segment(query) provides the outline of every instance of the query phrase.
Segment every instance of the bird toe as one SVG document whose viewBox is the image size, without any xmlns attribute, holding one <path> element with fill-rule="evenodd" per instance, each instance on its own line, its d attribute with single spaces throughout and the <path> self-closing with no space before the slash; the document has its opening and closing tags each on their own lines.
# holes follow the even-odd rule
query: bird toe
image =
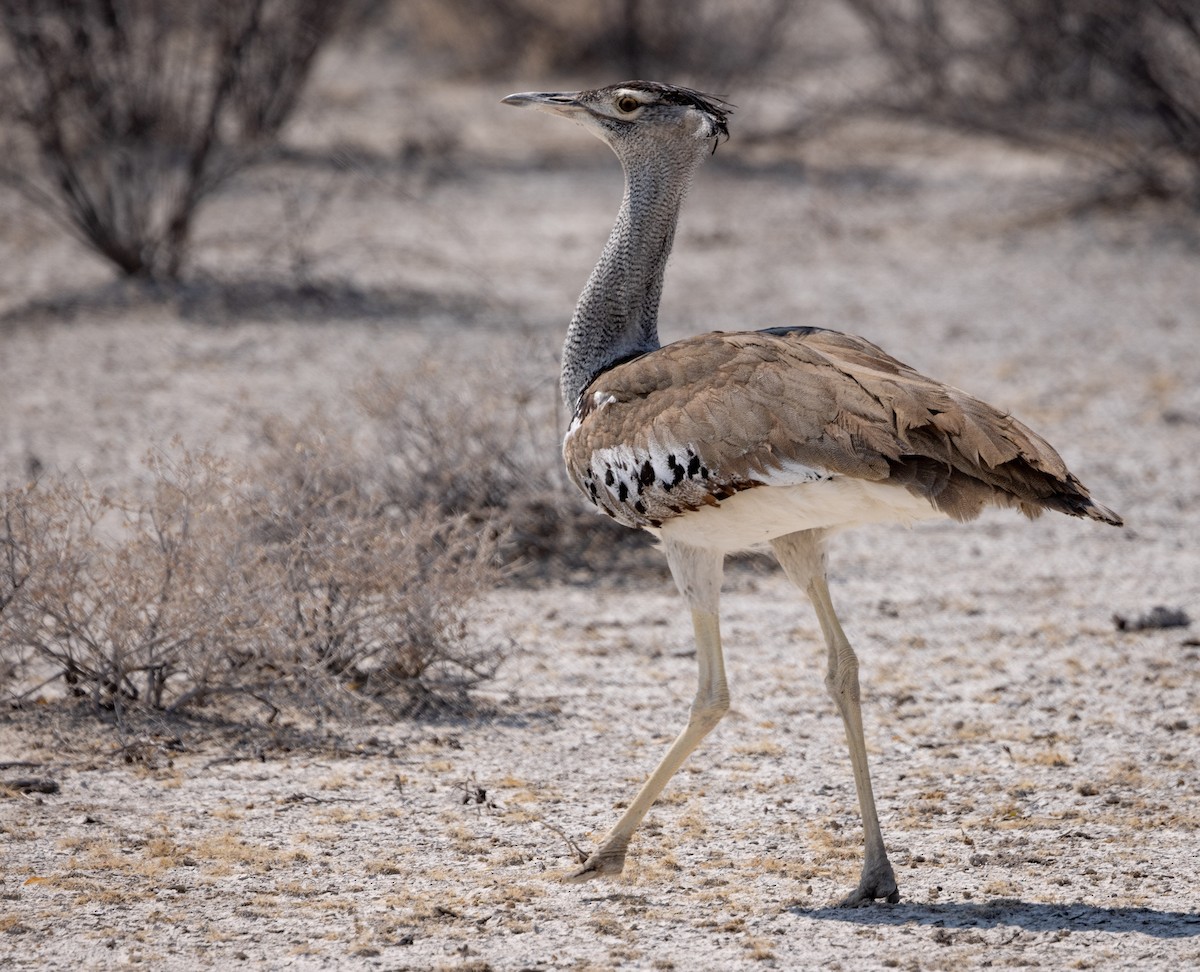
<svg viewBox="0 0 1200 972">
<path fill-rule="evenodd" d="M 857 888 L 839 903 L 839 907 L 863 907 L 868 906 L 881 899 L 890 904 L 899 903 L 900 895 L 892 870 L 889 865 L 885 870 L 870 874 L 864 873 Z"/>
<path fill-rule="evenodd" d="M 616 855 L 597 851 L 590 855 L 580 867 L 564 876 L 563 880 L 569 883 L 581 883 L 599 878 L 619 875 L 623 869 L 624 854 Z"/>
</svg>

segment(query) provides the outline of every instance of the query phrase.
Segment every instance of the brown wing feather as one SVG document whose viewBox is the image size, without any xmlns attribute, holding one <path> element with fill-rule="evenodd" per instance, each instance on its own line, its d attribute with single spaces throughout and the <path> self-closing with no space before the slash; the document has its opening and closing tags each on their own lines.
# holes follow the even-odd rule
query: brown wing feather
<svg viewBox="0 0 1200 972">
<path fill-rule="evenodd" d="M 891 483 L 907 489 L 956 519 L 972 519 L 986 505 L 1017 506 L 1030 517 L 1049 509 L 1119 524 L 1120 517 L 1095 503 L 1049 444 L 1014 418 L 954 388 L 928 379 L 862 338 L 830 331 L 803 328 L 731 333 L 715 332 L 673 344 L 604 372 L 586 390 L 563 450 L 572 479 L 603 509 L 629 525 L 652 525 L 745 488 L 843 476 Z"/>
</svg>

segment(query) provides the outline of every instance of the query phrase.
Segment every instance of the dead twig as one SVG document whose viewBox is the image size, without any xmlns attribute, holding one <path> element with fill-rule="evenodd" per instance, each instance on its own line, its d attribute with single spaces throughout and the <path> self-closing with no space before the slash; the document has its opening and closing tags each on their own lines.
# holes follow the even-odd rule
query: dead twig
<svg viewBox="0 0 1200 972">
<path fill-rule="evenodd" d="M 1172 628 L 1190 627 L 1191 619 L 1184 609 L 1159 605 L 1151 609 L 1148 613 L 1134 617 L 1117 614 L 1113 614 L 1113 621 L 1117 631 L 1132 632 Z"/>
<path fill-rule="evenodd" d="M 29 778 L 19 778 L 11 780 L 0 781 L 0 788 L 5 788 L 19 793 L 28 794 L 34 793 L 45 794 L 57 794 L 60 790 L 60 785 L 55 780 L 44 777 L 31 777 Z"/>
<path fill-rule="evenodd" d="M 501 809 L 494 800 L 488 797 L 486 789 L 478 785 L 475 777 L 473 773 L 455 786 L 461 790 L 463 794 L 460 802 L 464 805 L 475 805 L 497 810 Z"/>
<path fill-rule="evenodd" d="M 566 842 L 573 856 L 577 863 L 584 863 L 587 859 L 589 855 L 568 835 L 559 827 L 539 817 L 534 822 L 539 824 L 550 830 Z"/>
<path fill-rule="evenodd" d="M 283 803 L 296 805 L 302 803 L 321 804 L 344 803 L 361 803 L 366 801 L 362 798 L 344 797 L 318 797 L 314 795 L 298 791 L 283 798 Z"/>
</svg>

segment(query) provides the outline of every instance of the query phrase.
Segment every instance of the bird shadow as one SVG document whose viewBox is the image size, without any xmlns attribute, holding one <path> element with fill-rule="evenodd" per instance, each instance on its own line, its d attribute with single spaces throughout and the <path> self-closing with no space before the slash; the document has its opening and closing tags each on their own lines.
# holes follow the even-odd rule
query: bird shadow
<svg viewBox="0 0 1200 972">
<path fill-rule="evenodd" d="M 1052 904 L 1026 902 L 1015 899 L 999 899 L 981 903 L 954 902 L 942 904 L 905 903 L 856 908 L 829 906 L 815 908 L 795 906 L 788 908 L 789 914 L 818 920 L 877 926 L 916 925 L 948 929 L 987 929 L 1005 926 L 1040 932 L 1055 931 L 1096 931 L 1116 933 L 1134 932 L 1164 939 L 1200 937 L 1200 912 L 1161 911 L 1142 907 L 1102 907 L 1082 903 Z"/>
</svg>

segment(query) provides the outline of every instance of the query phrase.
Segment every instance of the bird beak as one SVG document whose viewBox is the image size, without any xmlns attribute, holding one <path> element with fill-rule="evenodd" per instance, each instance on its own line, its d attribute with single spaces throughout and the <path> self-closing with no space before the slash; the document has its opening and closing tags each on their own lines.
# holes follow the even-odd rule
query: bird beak
<svg viewBox="0 0 1200 972">
<path fill-rule="evenodd" d="M 523 92 L 510 95 L 503 99 L 501 103 L 521 107 L 528 107 L 564 117 L 572 117 L 586 109 L 579 101 L 579 92 Z"/>
</svg>

